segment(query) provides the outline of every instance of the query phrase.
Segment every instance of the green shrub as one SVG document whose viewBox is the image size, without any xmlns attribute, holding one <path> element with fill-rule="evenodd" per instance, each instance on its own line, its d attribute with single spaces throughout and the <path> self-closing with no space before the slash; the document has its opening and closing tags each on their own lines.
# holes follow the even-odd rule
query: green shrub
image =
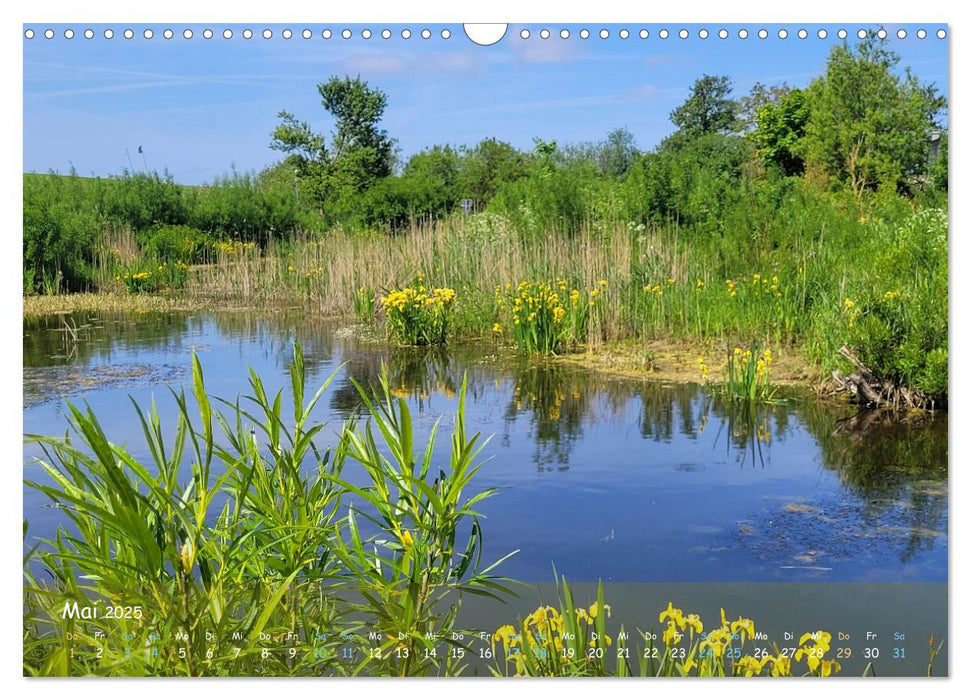
<svg viewBox="0 0 971 700">
<path fill-rule="evenodd" d="M 150 230 L 144 237 L 142 247 L 142 253 L 159 261 L 172 263 L 181 262 L 192 264 L 206 261 L 207 255 L 211 248 L 211 242 L 208 236 L 199 230 L 183 225 L 161 225 Z"/>
</svg>

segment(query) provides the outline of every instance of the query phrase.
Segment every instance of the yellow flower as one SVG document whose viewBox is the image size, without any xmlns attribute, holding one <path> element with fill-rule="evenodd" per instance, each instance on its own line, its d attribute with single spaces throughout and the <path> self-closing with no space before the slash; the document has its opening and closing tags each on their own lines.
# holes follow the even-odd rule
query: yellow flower
<svg viewBox="0 0 971 700">
<path fill-rule="evenodd" d="M 405 530 L 398 534 L 405 549 L 410 550 L 414 545 L 414 540 L 409 530 Z"/>
<path fill-rule="evenodd" d="M 887 291 L 884 296 L 885 299 L 890 300 L 899 297 L 899 293 L 895 291 Z"/>
<path fill-rule="evenodd" d="M 754 623 L 752 620 L 741 617 L 731 623 L 731 629 L 733 634 L 738 632 L 740 630 L 746 633 L 749 639 L 753 638 L 755 634 Z"/>
<path fill-rule="evenodd" d="M 836 660 L 827 660 L 823 659 L 821 663 L 821 677 L 829 677 L 833 672 L 837 673 L 841 670 L 841 666 Z"/>
<path fill-rule="evenodd" d="M 769 657 L 764 657 L 761 661 L 749 655 L 747 655 L 738 660 L 736 664 L 736 670 L 746 677 L 750 677 L 760 675 L 763 667 Z"/>
<path fill-rule="evenodd" d="M 692 613 L 687 615 L 685 619 L 688 626 L 693 629 L 695 633 L 700 634 L 703 630 L 703 624 L 699 615 L 694 613 Z"/>
<path fill-rule="evenodd" d="M 516 629 L 511 625 L 506 624 L 500 627 L 493 635 L 493 641 L 497 641 L 501 640 L 508 646 L 509 642 L 516 637 Z"/>
<path fill-rule="evenodd" d="M 607 281 L 605 279 L 601 279 L 599 282 L 599 284 L 601 287 L 605 287 L 607 285 Z"/>
<path fill-rule="evenodd" d="M 846 298 L 843 303 L 844 303 L 845 308 L 849 309 L 853 307 L 855 303 L 848 298 Z"/>
<path fill-rule="evenodd" d="M 596 618 L 599 611 L 598 606 L 598 602 L 594 601 L 589 608 L 589 614 L 592 619 Z M 604 610 L 609 618 L 611 614 L 611 606 L 608 604 L 604 604 Z"/>
<path fill-rule="evenodd" d="M 502 328 L 500 324 L 498 323 L 494 323 L 493 330 L 493 332 L 497 334 L 501 334 L 502 332 Z"/>
<path fill-rule="evenodd" d="M 781 655 L 774 657 L 769 657 L 773 665 L 771 673 L 772 677 L 787 677 L 791 675 L 791 661 L 789 657 Z"/>
<path fill-rule="evenodd" d="M 662 635 L 662 639 L 666 647 L 670 647 L 679 642 L 682 636 L 679 631 L 673 620 L 669 621 L 666 629 Z"/>
<path fill-rule="evenodd" d="M 667 609 L 661 612 L 659 616 L 659 622 L 663 622 L 667 619 L 677 624 L 683 630 L 685 626 L 685 621 L 682 610 L 674 607 L 672 602 L 669 601 Z"/>
</svg>

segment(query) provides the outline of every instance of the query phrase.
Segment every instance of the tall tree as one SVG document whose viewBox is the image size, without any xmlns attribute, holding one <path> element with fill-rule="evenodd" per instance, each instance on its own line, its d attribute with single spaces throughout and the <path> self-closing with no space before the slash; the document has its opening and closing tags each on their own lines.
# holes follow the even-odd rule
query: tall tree
<svg viewBox="0 0 971 700">
<path fill-rule="evenodd" d="M 900 58 L 887 48 L 886 42 L 872 34 L 853 48 L 843 45 L 834 47 L 828 59 L 826 74 L 812 83 L 808 90 L 811 113 L 807 128 L 805 150 L 807 163 L 819 169 L 835 183 L 846 185 L 859 197 L 867 190 L 883 186 L 905 191 L 928 170 L 930 132 L 939 129 L 938 116 L 946 103 L 932 85 L 922 85 L 908 68 L 901 77 L 894 70 Z"/>
<path fill-rule="evenodd" d="M 757 127 L 750 136 L 758 151 L 758 154 L 767 165 L 773 165 L 780 169 L 783 174 L 788 176 L 801 174 L 804 169 L 804 159 L 802 153 L 802 142 L 810 116 L 810 110 L 804 90 L 792 89 L 781 95 L 777 101 L 767 101 L 758 108 L 756 114 Z"/>
<path fill-rule="evenodd" d="M 712 133 L 726 133 L 732 130 L 736 124 L 737 103 L 730 97 L 732 90 L 731 80 L 726 76 L 712 76 L 706 74 L 692 85 L 690 97 L 670 114 L 670 119 L 678 128 L 675 141 L 682 142 Z"/>
<path fill-rule="evenodd" d="M 338 216 L 349 207 L 356 193 L 367 190 L 377 181 L 391 174 L 394 154 L 394 141 L 378 125 L 387 106 L 387 95 L 359 78 L 333 77 L 318 86 L 323 107 L 336 121 L 328 149 L 324 136 L 315 132 L 307 122 L 299 121 L 290 112 L 282 111 L 277 116 L 282 120 L 272 134 L 271 148 L 285 152 L 300 176 L 309 180 L 310 190 Z"/>
<path fill-rule="evenodd" d="M 606 139 L 597 146 L 596 153 L 596 159 L 598 167 L 603 174 L 620 179 L 624 179 L 630 167 L 638 153 L 634 136 L 630 130 L 625 127 L 616 129 L 608 133 Z"/>
</svg>

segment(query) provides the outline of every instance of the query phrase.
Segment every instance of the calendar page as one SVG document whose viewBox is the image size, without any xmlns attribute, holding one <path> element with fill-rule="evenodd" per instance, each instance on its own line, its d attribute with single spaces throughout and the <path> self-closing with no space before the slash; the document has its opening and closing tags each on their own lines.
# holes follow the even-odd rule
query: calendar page
<svg viewBox="0 0 971 700">
<path fill-rule="evenodd" d="M 208 677 L 558 677 L 920 677 L 948 675 L 949 26 L 945 23 L 532 23 L 528 24 L 316 23 L 27 23 L 22 26 L 23 62 L 23 676 Z"/>
</svg>

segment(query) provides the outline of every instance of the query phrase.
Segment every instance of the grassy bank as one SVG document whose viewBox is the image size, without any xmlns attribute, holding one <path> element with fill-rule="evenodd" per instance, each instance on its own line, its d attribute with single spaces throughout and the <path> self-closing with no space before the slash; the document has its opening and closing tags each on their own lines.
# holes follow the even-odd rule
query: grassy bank
<svg viewBox="0 0 971 700">
<path fill-rule="evenodd" d="M 299 307 L 319 315 L 348 317 L 379 325 L 384 322 L 381 298 L 422 278 L 427 285 L 456 291 L 449 321 L 449 339 L 488 339 L 512 345 L 517 319 L 510 308 L 521 282 L 546 284 L 568 309 L 570 299 L 582 300 L 584 319 L 562 349 L 596 352 L 606 347 L 631 349 L 651 369 L 651 344 L 690 348 L 693 362 L 732 347 L 756 343 L 807 367 L 787 374 L 818 377 L 855 368 L 838 353 L 844 345 L 881 376 L 937 397 L 947 396 L 947 215 L 939 209 L 915 209 L 900 197 L 861 201 L 797 191 L 759 231 L 743 225 L 715 236 L 697 227 L 591 223 L 576 233 L 524 233 L 503 216 L 488 213 L 457 217 L 414 228 L 402 235 L 331 233 L 258 247 L 222 246 L 212 263 L 188 267 L 174 286 L 167 266 L 144 262 L 142 293 L 109 268 L 97 282 L 106 295 L 25 297 L 25 315 L 84 308 L 145 309 Z"/>
</svg>

